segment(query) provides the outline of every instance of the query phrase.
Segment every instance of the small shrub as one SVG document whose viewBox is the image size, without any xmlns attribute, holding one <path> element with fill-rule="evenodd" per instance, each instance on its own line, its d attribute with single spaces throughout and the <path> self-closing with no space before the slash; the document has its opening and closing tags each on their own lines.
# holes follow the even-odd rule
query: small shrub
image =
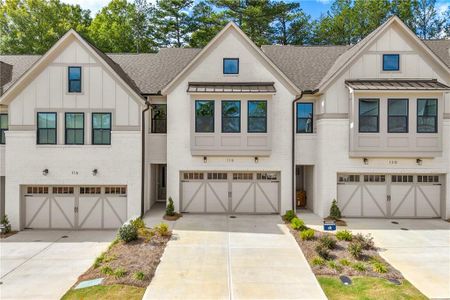
<svg viewBox="0 0 450 300">
<path fill-rule="evenodd" d="M 307 228 L 304 223 L 304 221 L 296 217 L 291 220 L 291 226 L 293 229 L 302 231 L 307 229 Z"/>
<path fill-rule="evenodd" d="M 2 218 L 0 222 L 0 224 L 4 226 L 5 230 L 4 234 L 5 233 L 7 233 L 11 232 L 11 225 L 9 221 L 8 216 L 5 214 Z"/>
<path fill-rule="evenodd" d="M 131 224 L 137 229 L 145 228 L 146 227 L 145 223 L 142 219 L 142 218 L 138 217 L 140 218 L 137 218 L 131 221 Z"/>
<path fill-rule="evenodd" d="M 337 204 L 337 203 L 336 199 L 334 199 L 330 208 L 330 217 L 334 219 L 340 219 L 341 217 L 341 212 Z"/>
<path fill-rule="evenodd" d="M 134 273 L 133 277 L 137 280 L 141 280 L 141 281 L 145 279 L 145 274 L 143 272 L 139 271 L 139 272 Z"/>
<path fill-rule="evenodd" d="M 340 241 L 352 241 L 352 237 L 353 237 L 351 232 L 347 230 L 341 230 L 336 233 L 336 238 Z"/>
<path fill-rule="evenodd" d="M 119 238 L 126 243 L 130 242 L 137 239 L 138 237 L 138 235 L 136 227 L 131 224 L 128 223 L 123 225 L 119 228 Z"/>
<path fill-rule="evenodd" d="M 171 197 L 169 197 L 165 212 L 167 216 L 174 216 L 175 214 L 175 210 L 173 201 Z"/>
<path fill-rule="evenodd" d="M 366 269 L 366 265 L 360 262 L 358 262 L 354 264 L 353 263 L 352 268 L 357 271 L 362 272 L 366 271 L 367 267 Z"/>
<path fill-rule="evenodd" d="M 314 238 L 315 233 L 313 229 L 309 229 L 302 231 L 299 233 L 301 240 L 313 240 Z"/>
<path fill-rule="evenodd" d="M 367 234 L 365 237 L 363 234 L 359 233 L 354 236 L 353 235 L 353 240 L 354 240 L 360 243 L 363 249 L 366 250 L 374 249 L 375 248 L 373 238 L 370 234 Z"/>
<path fill-rule="evenodd" d="M 349 260 L 345 259 L 340 259 L 339 262 L 342 266 L 350 266 L 351 264 L 351 262 Z"/>
<path fill-rule="evenodd" d="M 125 276 L 127 272 L 122 268 L 116 268 L 118 269 L 114 270 L 114 276 L 117 278 L 121 278 Z"/>
<path fill-rule="evenodd" d="M 334 261 L 330 261 L 329 260 L 328 265 L 330 268 L 335 270 L 339 272 L 340 271 L 342 270 L 342 266 L 341 266 Z"/>
<path fill-rule="evenodd" d="M 111 267 L 107 266 L 103 266 L 100 271 L 101 271 L 102 274 L 107 275 L 112 275 L 114 272 Z"/>
<path fill-rule="evenodd" d="M 388 267 L 384 264 L 380 262 L 376 262 L 372 263 L 372 268 L 374 272 L 381 273 L 387 273 L 388 271 Z"/>
<path fill-rule="evenodd" d="M 348 246 L 348 251 L 351 255 L 353 257 L 356 259 L 358 259 L 361 257 L 363 248 L 362 249 L 362 245 L 358 242 L 350 242 Z"/>
<path fill-rule="evenodd" d="M 106 253 L 104 252 L 103 252 L 95 259 L 93 267 L 96 269 L 101 265 L 102 262 L 103 264 L 105 257 Z"/>
<path fill-rule="evenodd" d="M 335 248 L 337 243 L 335 239 L 332 237 L 328 235 L 323 235 L 320 239 L 319 241 L 322 246 L 330 250 Z"/>
<path fill-rule="evenodd" d="M 149 242 L 151 239 L 155 234 L 156 233 L 152 230 L 148 228 L 141 228 L 139 229 L 138 230 L 138 235 L 145 239 L 146 242 Z"/>
<path fill-rule="evenodd" d="M 120 242 L 120 238 L 117 236 L 111 243 L 108 247 L 108 251 L 112 249 L 114 246 Z"/>
<path fill-rule="evenodd" d="M 312 261 L 312 265 L 315 266 L 321 266 L 325 265 L 325 260 L 321 257 L 314 257 Z"/>
<path fill-rule="evenodd" d="M 297 217 L 295 212 L 292 210 L 288 210 L 283 217 L 285 221 L 291 222 L 292 220 L 293 219 Z"/>
<path fill-rule="evenodd" d="M 316 253 L 322 258 L 326 260 L 328 260 L 330 257 L 330 253 L 328 249 L 320 245 L 317 245 L 315 248 Z"/>
<path fill-rule="evenodd" d="M 160 236 L 165 236 L 169 235 L 169 228 L 168 224 L 164 223 L 159 223 L 161 224 L 156 225 L 154 229 Z"/>
</svg>

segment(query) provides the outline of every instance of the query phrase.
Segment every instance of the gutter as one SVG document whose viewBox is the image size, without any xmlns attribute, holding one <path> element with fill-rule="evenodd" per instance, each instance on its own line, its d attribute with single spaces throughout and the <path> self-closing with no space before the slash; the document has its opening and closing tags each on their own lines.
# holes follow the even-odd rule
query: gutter
<svg viewBox="0 0 450 300">
<path fill-rule="evenodd" d="M 145 145 L 146 141 L 145 135 L 146 136 L 145 115 L 145 114 L 150 108 L 150 104 L 147 98 L 145 101 L 146 108 L 142 111 L 142 129 L 141 152 L 142 150 L 141 155 L 142 155 L 141 160 L 141 212 L 140 217 L 142 218 L 144 215 L 145 211 L 144 207 L 145 191 L 145 153 L 146 149 Z"/>
</svg>

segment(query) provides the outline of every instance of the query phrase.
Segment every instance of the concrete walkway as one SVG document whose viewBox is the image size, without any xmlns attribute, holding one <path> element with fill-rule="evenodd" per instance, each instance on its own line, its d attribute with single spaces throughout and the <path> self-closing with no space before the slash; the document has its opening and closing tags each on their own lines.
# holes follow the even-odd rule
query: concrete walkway
<svg viewBox="0 0 450 300">
<path fill-rule="evenodd" d="M 115 231 L 83 231 L 27 230 L 5 239 L 0 240 L 0 275 L 2 284 L 0 286 L 0 299 L 27 299 L 44 300 L 60 299 L 65 293 L 76 281 L 79 276 L 90 267 L 97 256 L 106 249 L 115 236 Z"/>
<path fill-rule="evenodd" d="M 275 215 L 257 216 L 245 216 L 239 215 L 234 218 L 224 215 L 186 215 L 170 225 L 174 228 L 174 239 L 169 242 L 155 275 L 145 294 L 144 299 L 281 299 L 326 299 L 324 294 L 303 255 L 295 241 L 281 221 L 280 217 Z M 156 223 L 155 218 L 147 217 L 146 223 Z"/>
</svg>

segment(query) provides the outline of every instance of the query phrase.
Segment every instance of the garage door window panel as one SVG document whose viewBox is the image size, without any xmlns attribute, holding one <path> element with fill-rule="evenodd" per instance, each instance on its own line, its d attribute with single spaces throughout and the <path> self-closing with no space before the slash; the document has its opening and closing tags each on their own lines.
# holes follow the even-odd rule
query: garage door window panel
<svg viewBox="0 0 450 300">
<path fill-rule="evenodd" d="M 359 99 L 359 132 L 364 133 L 379 133 L 379 99 Z"/>
<path fill-rule="evenodd" d="M 408 104 L 408 99 L 388 99 L 388 133 L 408 133 L 408 109 L 409 111 Z"/>
<path fill-rule="evenodd" d="M 70 145 L 84 145 L 84 113 L 65 113 L 65 144 Z"/>
<path fill-rule="evenodd" d="M 214 132 L 214 119 L 215 105 L 213 100 L 195 100 L 195 131 L 199 133 L 210 133 Z"/>
<path fill-rule="evenodd" d="M 0 114 L 0 144 L 5 144 L 5 133 L 8 129 L 8 115 L 6 114 Z"/>
<path fill-rule="evenodd" d="M 241 130 L 241 101 L 231 101 L 227 100 L 222 102 L 222 133 L 239 133 Z"/>
<path fill-rule="evenodd" d="M 52 112 L 48 113 L 41 112 L 37 114 L 37 144 L 44 145 L 57 144 L 57 114 Z"/>
<path fill-rule="evenodd" d="M 267 133 L 267 101 L 248 101 L 248 133 Z"/>
<path fill-rule="evenodd" d="M 111 145 L 111 113 L 92 113 L 92 145 Z"/>
<path fill-rule="evenodd" d="M 438 133 L 437 126 L 437 115 L 438 109 L 437 105 L 438 105 L 437 99 L 417 99 L 417 133 Z"/>
</svg>

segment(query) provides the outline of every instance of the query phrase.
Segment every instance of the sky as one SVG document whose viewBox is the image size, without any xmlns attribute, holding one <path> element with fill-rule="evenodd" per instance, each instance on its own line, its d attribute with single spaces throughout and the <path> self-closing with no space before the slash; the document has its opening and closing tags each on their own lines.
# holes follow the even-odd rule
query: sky
<svg viewBox="0 0 450 300">
<path fill-rule="evenodd" d="M 293 2 L 300 2 L 301 6 L 306 13 L 312 16 L 313 20 L 319 18 L 321 14 L 325 14 L 330 8 L 331 4 L 334 0 L 286 0 Z M 61 0 L 64 2 L 72 4 L 79 4 L 82 8 L 90 10 L 93 17 L 102 7 L 107 5 L 110 0 Z M 437 4 L 438 10 L 443 11 L 450 5 L 450 0 L 436 0 Z M 150 2 L 156 2 L 156 0 L 147 0 Z"/>
</svg>

